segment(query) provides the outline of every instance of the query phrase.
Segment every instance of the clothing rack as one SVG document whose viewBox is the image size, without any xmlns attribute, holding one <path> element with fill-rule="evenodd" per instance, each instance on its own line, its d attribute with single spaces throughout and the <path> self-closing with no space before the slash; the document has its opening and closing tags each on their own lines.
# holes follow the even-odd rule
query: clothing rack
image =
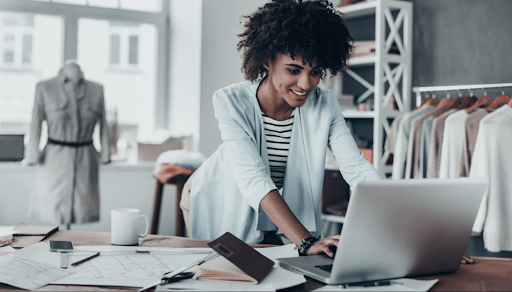
<svg viewBox="0 0 512 292">
<path fill-rule="evenodd" d="M 487 84 L 467 85 L 445 86 L 441 86 L 419 87 L 413 87 L 413 90 L 416 94 L 416 103 L 417 105 L 421 104 L 421 92 L 425 92 L 458 91 L 464 90 L 481 89 L 497 88 L 512 87 L 512 83 L 500 83 L 496 84 Z"/>
</svg>

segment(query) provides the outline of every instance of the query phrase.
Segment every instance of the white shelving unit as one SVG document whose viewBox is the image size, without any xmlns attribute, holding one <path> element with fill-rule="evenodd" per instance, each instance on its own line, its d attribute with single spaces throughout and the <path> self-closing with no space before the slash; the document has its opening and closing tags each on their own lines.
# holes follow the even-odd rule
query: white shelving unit
<svg viewBox="0 0 512 292">
<path fill-rule="evenodd" d="M 402 112 L 409 111 L 411 107 L 412 57 L 412 2 L 396 0 L 376 0 L 374 1 L 363 1 L 356 4 L 338 8 L 344 14 L 346 19 L 375 15 L 375 34 L 376 50 L 375 55 L 351 59 L 346 73 L 367 88 L 366 92 L 356 98 L 358 102 L 364 102 L 370 95 L 374 94 L 374 110 L 364 112 L 354 111 L 343 111 L 344 116 L 349 119 L 370 118 L 374 119 L 373 146 L 373 162 L 376 168 L 383 177 L 391 171 L 391 167 L 384 165 L 390 154 L 383 152 L 384 133 L 388 133 L 390 129 L 389 118 L 393 118 Z M 363 66 L 371 66 L 375 68 L 373 85 L 351 69 Z M 386 110 L 386 105 L 390 102 L 392 97 L 395 100 L 399 110 L 392 111 Z M 389 54 L 390 47 L 395 44 L 398 48 L 400 54 Z"/>
<path fill-rule="evenodd" d="M 374 98 L 374 111 L 343 110 L 343 114 L 346 119 L 373 119 L 373 164 L 384 179 L 387 173 L 392 173 L 392 166 L 385 165 L 390 153 L 383 153 L 384 134 L 390 132 L 390 124 L 388 119 L 393 118 L 403 112 L 411 110 L 412 57 L 412 45 L 413 7 L 412 3 L 398 0 L 376 0 L 374 1 L 365 1 L 344 7 L 338 8 L 344 14 L 346 19 L 368 16 L 375 16 L 375 34 L 376 50 L 375 55 L 351 59 L 346 73 L 367 89 L 363 94 L 357 97 L 357 102 L 363 102 L 373 94 Z M 353 68 L 374 66 L 374 83 L 372 84 L 356 73 Z M 344 216 L 322 214 L 323 221 L 343 224 L 345 220 Z M 386 105 L 390 102 L 392 97 L 398 106 L 398 110 L 387 110 Z M 394 43 L 398 48 L 400 54 L 388 54 L 389 50 Z M 337 165 L 327 165 L 326 170 L 334 170 L 338 169 Z"/>
</svg>

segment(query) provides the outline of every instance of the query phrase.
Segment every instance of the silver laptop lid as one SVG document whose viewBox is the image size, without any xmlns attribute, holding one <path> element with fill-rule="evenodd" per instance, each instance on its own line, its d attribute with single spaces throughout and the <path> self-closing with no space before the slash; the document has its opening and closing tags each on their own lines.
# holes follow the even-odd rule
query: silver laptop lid
<svg viewBox="0 0 512 292">
<path fill-rule="evenodd" d="M 365 181 L 358 183 L 354 189 L 347 212 L 330 279 L 330 284 L 357 282 L 450 272 L 458 269 L 470 237 L 473 224 L 487 184 L 487 179 L 459 178 L 461 179 L 436 179 Z"/>
</svg>

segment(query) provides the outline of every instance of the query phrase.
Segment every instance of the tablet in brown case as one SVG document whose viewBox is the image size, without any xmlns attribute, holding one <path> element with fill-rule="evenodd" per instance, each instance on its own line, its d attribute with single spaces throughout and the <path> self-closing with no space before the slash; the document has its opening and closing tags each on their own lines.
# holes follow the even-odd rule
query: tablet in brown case
<svg viewBox="0 0 512 292">
<path fill-rule="evenodd" d="M 255 279 L 259 283 L 270 271 L 274 267 L 274 262 L 266 257 L 244 242 L 229 232 L 227 232 L 215 240 L 207 244 L 217 252 L 239 268 L 248 275 Z"/>
</svg>

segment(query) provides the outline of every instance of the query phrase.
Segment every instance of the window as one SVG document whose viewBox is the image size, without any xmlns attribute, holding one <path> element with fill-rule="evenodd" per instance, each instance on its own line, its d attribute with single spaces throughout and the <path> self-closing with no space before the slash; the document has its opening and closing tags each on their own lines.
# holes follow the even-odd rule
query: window
<svg viewBox="0 0 512 292">
<path fill-rule="evenodd" d="M 15 13 L 4 13 L 0 13 L 1 22 L 0 23 L 0 34 L 2 38 L 0 41 L 0 49 L 2 53 L 2 56 L 0 60 L 0 65 L 5 68 L 16 69 L 26 69 L 32 66 L 34 23 L 35 16 L 33 14 Z"/>
<path fill-rule="evenodd" d="M 4 36 L 3 50 L 4 52 L 4 64 L 13 64 L 14 62 L 15 42 L 15 35 L 10 33 L 5 33 Z"/>
<path fill-rule="evenodd" d="M 130 35 L 129 40 L 129 64 L 132 65 L 137 65 L 138 61 L 138 36 L 136 35 Z"/>
<path fill-rule="evenodd" d="M 110 32 L 110 43 L 109 47 L 110 51 L 110 64 L 112 68 L 119 69 L 137 69 L 139 57 L 139 36 L 143 30 L 142 24 L 110 22 L 108 28 Z"/>
<path fill-rule="evenodd" d="M 162 0 L 33 0 L 35 1 L 48 2 L 63 3 L 75 5 L 90 6 L 109 8 L 128 10 L 142 11 L 151 12 L 162 12 Z"/>
<path fill-rule="evenodd" d="M 116 34 L 111 34 L 110 39 L 110 64 L 113 65 L 118 65 L 120 62 L 120 35 Z"/>
<path fill-rule="evenodd" d="M 29 127 L 31 119 L 33 102 L 35 94 L 35 84 L 41 80 L 50 78 L 56 75 L 61 66 L 63 58 L 63 50 L 62 50 L 64 23 L 62 17 L 37 14 L 0 12 L 0 133 L 20 133 L 29 134 Z"/>
<path fill-rule="evenodd" d="M 152 134 L 155 128 L 167 126 L 167 65 L 168 45 L 158 44 L 168 36 L 168 2 L 160 0 L 48 0 L 16 1 L 7 3 L 0 1 L 0 133 L 24 133 L 28 142 L 36 84 L 43 80 L 55 77 L 66 60 L 75 58 L 82 68 L 86 79 L 103 84 L 108 122 L 117 121 L 117 135 L 122 145 L 129 145 Z M 40 14 L 36 11 L 51 11 L 51 15 Z"/>
<path fill-rule="evenodd" d="M 145 133 L 151 133 L 154 127 L 153 118 L 154 114 L 155 94 L 154 81 L 156 77 L 156 52 L 157 46 L 156 29 L 154 25 L 138 23 L 124 23 L 93 19 L 83 18 L 78 21 L 78 62 L 81 66 L 86 78 L 97 80 L 104 85 L 106 107 L 108 112 L 117 112 L 117 118 L 120 131 L 120 138 L 124 140 L 135 140 L 141 131 Z M 139 43 L 139 38 L 144 40 Z"/>
</svg>

